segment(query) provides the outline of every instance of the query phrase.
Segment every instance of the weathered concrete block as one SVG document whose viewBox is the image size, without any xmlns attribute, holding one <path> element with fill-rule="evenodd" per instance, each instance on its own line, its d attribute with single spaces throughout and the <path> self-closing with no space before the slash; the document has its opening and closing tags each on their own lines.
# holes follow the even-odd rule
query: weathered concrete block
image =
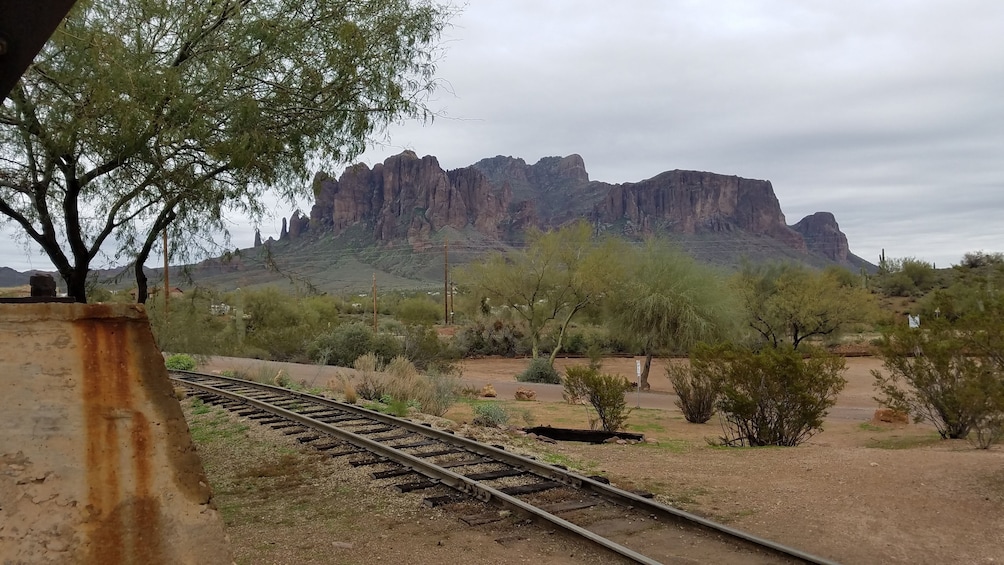
<svg viewBox="0 0 1004 565">
<path fill-rule="evenodd" d="M 0 394 L 4 399 L 0 417 L 0 558 L 3 563 L 54 563 L 225 564 L 233 562 L 219 515 L 211 503 L 211 492 L 141 305 L 0 304 Z"/>
</svg>

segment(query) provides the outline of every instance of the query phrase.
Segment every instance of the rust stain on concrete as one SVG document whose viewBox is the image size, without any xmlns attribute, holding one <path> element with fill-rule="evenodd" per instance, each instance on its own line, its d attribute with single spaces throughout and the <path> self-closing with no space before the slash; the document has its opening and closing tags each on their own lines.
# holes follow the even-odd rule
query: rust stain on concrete
<svg viewBox="0 0 1004 565">
<path fill-rule="evenodd" d="M 131 356 L 129 320 L 104 317 L 104 319 L 83 319 L 76 322 L 84 372 L 82 389 L 86 431 L 86 458 L 87 506 L 90 516 L 88 563 L 141 563 L 151 565 L 166 563 L 161 532 L 161 511 L 159 499 L 153 491 L 152 456 L 154 438 L 147 417 L 138 407 L 144 403 L 140 380 L 135 378 L 137 368 Z"/>
</svg>

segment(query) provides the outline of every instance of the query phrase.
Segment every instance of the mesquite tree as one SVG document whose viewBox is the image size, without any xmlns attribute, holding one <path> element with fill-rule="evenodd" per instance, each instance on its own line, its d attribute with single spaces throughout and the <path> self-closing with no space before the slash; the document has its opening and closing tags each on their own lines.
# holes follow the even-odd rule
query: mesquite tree
<svg viewBox="0 0 1004 565">
<path fill-rule="evenodd" d="M 226 231 L 225 214 L 237 210 L 254 216 L 262 213 L 261 195 L 270 190 L 290 199 L 308 191 L 307 168 L 318 160 L 344 162 L 360 154 L 370 139 L 390 122 L 405 117 L 428 118 L 427 95 L 434 89 L 439 37 L 452 12 L 447 7 L 421 0 L 80 0 L 0 108 L 0 217 L 16 224 L 25 235 L 42 247 L 64 279 L 70 295 L 84 302 L 86 278 L 92 262 L 102 250 L 135 261 L 141 302 L 146 295 L 142 266 L 161 233 L 168 232 L 178 253 Z"/>
</svg>

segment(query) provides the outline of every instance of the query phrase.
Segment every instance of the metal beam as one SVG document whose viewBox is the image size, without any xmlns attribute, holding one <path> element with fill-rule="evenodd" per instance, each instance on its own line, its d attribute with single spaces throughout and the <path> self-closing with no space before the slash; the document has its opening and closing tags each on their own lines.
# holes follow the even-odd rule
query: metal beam
<svg viewBox="0 0 1004 565">
<path fill-rule="evenodd" d="M 0 100 L 6 97 L 34 59 L 45 43 L 65 17 L 74 4 L 76 0 L 0 0 Z"/>
</svg>

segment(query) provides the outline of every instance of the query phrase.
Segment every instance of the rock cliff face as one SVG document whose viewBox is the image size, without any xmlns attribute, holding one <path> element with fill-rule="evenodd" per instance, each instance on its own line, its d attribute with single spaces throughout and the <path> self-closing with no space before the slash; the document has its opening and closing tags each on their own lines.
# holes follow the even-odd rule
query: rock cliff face
<svg viewBox="0 0 1004 565">
<path fill-rule="evenodd" d="M 349 166 L 337 180 L 319 172 L 314 179 L 315 202 L 308 217 L 295 212 L 283 226 L 282 239 L 294 239 L 312 233 L 333 232 L 336 236 L 353 226 L 362 226 L 378 244 L 389 245 L 406 242 L 417 251 L 431 247 L 433 236 L 445 228 L 502 244 L 520 240 L 528 227 L 547 229 L 584 217 L 601 229 L 634 237 L 663 232 L 689 235 L 727 233 L 733 238 L 751 236 L 772 240 L 794 254 L 814 254 L 846 265 L 850 256 L 846 238 L 829 212 L 819 212 L 788 227 L 770 182 L 705 172 L 673 170 L 636 183 L 613 184 L 591 181 L 581 156 L 546 157 L 531 165 L 518 158 L 500 156 L 484 159 L 471 166 L 445 172 L 433 156 L 418 157 L 414 152 L 406 151 L 370 168 L 364 164 Z"/>
<path fill-rule="evenodd" d="M 643 233 L 650 233 L 661 230 L 686 234 L 740 230 L 773 238 L 798 251 L 806 251 L 806 245 L 801 235 L 788 227 L 770 182 L 704 172 L 674 170 L 638 183 L 629 183 L 613 186 L 596 210 L 601 221 L 611 224 L 625 219 Z"/>
<path fill-rule="evenodd" d="M 848 262 L 850 254 L 846 236 L 840 229 L 832 213 L 826 212 L 818 212 L 804 218 L 791 228 L 802 235 L 806 243 L 808 250 L 817 253 L 834 261 L 842 263 Z"/>
<path fill-rule="evenodd" d="M 441 168 L 436 158 L 431 156 L 420 158 L 413 152 L 407 151 L 370 168 L 362 163 L 348 168 L 338 180 L 320 174 L 315 179 L 315 203 L 311 210 L 309 222 L 301 231 L 330 229 L 337 235 L 354 225 L 362 223 L 372 228 L 375 240 L 384 243 L 406 240 L 417 249 L 428 247 L 431 234 L 448 226 L 458 230 L 472 229 L 489 237 L 498 238 L 510 196 L 506 189 L 495 189 L 484 175 L 470 167 L 447 172 Z"/>
</svg>

